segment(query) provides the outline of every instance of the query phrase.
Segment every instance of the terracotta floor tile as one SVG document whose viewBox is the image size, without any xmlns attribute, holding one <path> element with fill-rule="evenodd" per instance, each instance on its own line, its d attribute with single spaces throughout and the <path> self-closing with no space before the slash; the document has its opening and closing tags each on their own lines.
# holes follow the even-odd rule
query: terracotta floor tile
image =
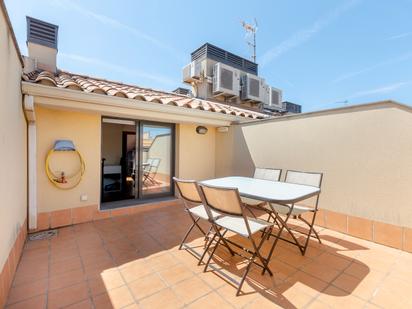
<svg viewBox="0 0 412 309">
<path fill-rule="evenodd" d="M 131 262 L 124 264 L 120 267 L 120 271 L 123 277 L 126 282 L 131 282 L 152 273 L 153 271 L 142 259 L 140 260 L 135 260 Z"/>
<path fill-rule="evenodd" d="M 180 240 L 190 222 L 183 210 L 175 207 L 165 208 L 146 208 L 131 215 L 60 228 L 57 236 L 47 241 L 29 241 L 24 246 L 23 254 L 17 269 L 8 301 L 10 308 L 45 308 L 46 292 L 48 297 L 48 307 L 91 308 L 134 308 L 179 307 L 183 306 L 202 307 L 219 304 L 218 307 L 269 308 L 325 308 L 355 308 L 359 307 L 370 308 L 412 308 L 409 295 L 412 282 L 412 254 L 327 229 L 319 229 L 323 244 L 311 240 L 307 254 L 303 258 L 295 246 L 279 241 L 270 264 L 275 276 L 261 275 L 259 268 L 253 266 L 242 289 L 243 295 L 235 297 L 236 287 L 212 270 L 203 274 L 203 267 L 197 266 L 197 258 L 185 250 L 177 250 Z M 244 259 L 231 257 L 225 248 L 220 247 L 211 263 L 237 281 L 245 267 Z M 203 238 L 199 235 L 192 236 L 189 243 L 198 254 L 203 252 Z M 273 242 L 272 238 L 261 250 L 267 254 Z M 202 221 L 202 226 L 208 229 L 208 224 Z M 237 242 L 239 237 L 228 235 Z"/>
<path fill-rule="evenodd" d="M 185 279 L 189 278 L 194 275 L 193 274 L 189 269 L 182 264 L 180 264 L 161 271 L 159 273 L 164 280 L 165 280 L 167 284 L 172 285 L 173 285 Z"/>
<path fill-rule="evenodd" d="M 410 296 L 411 286 L 404 281 L 394 277 L 389 276 L 384 279 L 382 283 L 378 288 L 371 300 L 372 303 L 385 308 L 412 308 L 412 299 Z"/>
<path fill-rule="evenodd" d="M 172 288 L 179 296 L 185 303 L 189 303 L 206 294 L 211 291 L 211 287 L 210 289 L 202 280 L 197 277 L 193 277 L 179 283 L 172 287 Z"/>
<path fill-rule="evenodd" d="M 284 298 L 280 295 L 279 294 L 277 299 L 273 296 L 272 298 L 260 297 L 257 298 L 251 302 L 245 305 L 243 308 L 248 309 L 253 309 L 274 308 L 287 308 L 288 303 L 285 298 Z"/>
<path fill-rule="evenodd" d="M 44 309 L 46 305 L 46 295 L 44 294 L 42 295 L 36 296 L 20 302 L 14 304 L 6 307 L 8 309 L 28 309 L 26 308 L 35 309 Z"/>
<path fill-rule="evenodd" d="M 129 290 L 126 286 L 121 286 L 123 287 L 116 288 L 109 291 L 107 293 L 110 299 L 111 305 L 112 303 L 113 308 L 121 308 L 134 303 L 134 300 L 132 295 Z"/>
<path fill-rule="evenodd" d="M 16 286 L 11 288 L 9 293 L 8 300 L 8 304 L 12 304 L 29 298 L 43 294 L 45 294 L 47 289 L 47 280 L 45 279 L 39 279 L 41 280 L 34 281 Z"/>
<path fill-rule="evenodd" d="M 194 309 L 201 309 L 209 307 L 213 304 L 213 307 L 225 309 L 233 308 L 233 306 L 231 305 L 223 299 L 220 295 L 215 292 L 212 292 L 208 294 L 195 301 L 187 306 L 187 308 Z"/>
<path fill-rule="evenodd" d="M 153 256 L 146 258 L 146 261 L 149 267 L 151 267 L 153 270 L 158 271 L 166 269 L 171 267 L 177 264 L 178 262 L 173 256 L 167 253 L 165 253 L 158 256 Z"/>
<path fill-rule="evenodd" d="M 53 277 L 57 276 L 69 271 L 75 270 L 82 269 L 82 263 L 79 257 L 74 257 L 69 259 L 50 264 L 50 276 Z"/>
<path fill-rule="evenodd" d="M 225 300 L 235 307 L 238 308 L 242 307 L 247 304 L 252 302 L 253 300 L 257 299 L 259 294 L 257 293 L 241 294 L 240 296 L 236 296 L 236 293 L 237 287 L 227 284 L 225 284 L 225 285 L 215 291 Z"/>
<path fill-rule="evenodd" d="M 366 305 L 366 301 L 360 299 L 342 290 L 332 286 L 329 286 L 319 295 L 318 300 L 326 304 L 330 304 L 334 308 L 362 308 Z"/>
<path fill-rule="evenodd" d="M 128 284 L 129 287 L 131 291 L 136 299 L 140 299 L 146 297 L 155 293 L 165 288 L 166 284 L 162 281 L 159 275 L 155 274 L 151 274 L 149 275 L 141 278 L 136 280 L 136 281 L 129 283 Z"/>
<path fill-rule="evenodd" d="M 205 272 L 207 273 L 202 272 L 197 275 L 197 276 L 213 289 L 216 289 L 226 284 L 227 284 L 227 282 L 217 274 L 213 272 Z"/>
<path fill-rule="evenodd" d="M 300 269 L 303 271 L 319 279 L 328 283 L 329 283 L 337 277 L 340 272 L 340 271 L 335 269 L 328 266 L 325 266 L 319 263 L 315 260 L 313 263 L 306 265 Z"/>
<path fill-rule="evenodd" d="M 114 309 L 111 299 L 107 293 L 103 293 L 95 296 L 93 296 L 93 302 L 95 306 L 96 309 Z"/>
<path fill-rule="evenodd" d="M 309 304 L 313 297 L 305 293 L 300 289 L 298 285 L 293 285 L 283 291 L 281 289 L 282 295 L 283 297 L 288 300 L 288 301 L 293 307 L 298 308 L 302 308 Z"/>
<path fill-rule="evenodd" d="M 87 299 L 80 302 L 70 305 L 64 308 L 67 309 L 92 309 L 94 308 L 92 303 L 90 299 Z"/>
<path fill-rule="evenodd" d="M 303 292 L 309 295 L 314 296 L 318 294 L 325 289 L 328 284 L 325 282 L 313 276 L 308 274 L 301 271 L 298 272 L 294 274 L 286 280 L 286 284 L 289 285 L 296 287 Z"/>
<path fill-rule="evenodd" d="M 325 252 L 316 258 L 316 263 L 335 269 L 339 270 L 343 270 L 344 269 L 351 264 L 351 260 L 345 257 Z"/>
<path fill-rule="evenodd" d="M 316 299 L 317 300 L 315 300 L 309 304 L 306 308 L 309 309 L 330 309 L 331 307 L 331 306 Z"/>
<path fill-rule="evenodd" d="M 48 294 L 48 308 L 51 309 L 55 308 L 59 308 L 77 303 L 88 298 L 88 289 L 87 284 L 83 282 L 74 285 L 57 290 L 50 291 Z"/>
<path fill-rule="evenodd" d="M 125 285 L 125 282 L 119 271 L 116 269 L 112 269 L 110 270 L 106 270 L 101 273 L 101 279 L 107 290 L 108 290 L 119 287 Z"/>
<path fill-rule="evenodd" d="M 370 269 L 366 264 L 362 263 L 355 262 L 351 264 L 343 271 L 348 274 L 356 277 L 360 279 L 364 278 L 366 276 L 370 273 L 371 270 Z"/>
<path fill-rule="evenodd" d="M 89 279 L 87 280 L 87 284 L 90 290 L 91 295 L 94 296 L 107 292 L 107 289 L 105 284 L 102 279 L 98 276 L 97 276 L 93 279 Z"/>
<path fill-rule="evenodd" d="M 48 265 L 44 266 L 39 266 L 33 265 L 35 264 L 22 267 L 22 263 L 21 262 L 17 269 L 14 280 L 13 285 L 16 286 L 23 284 L 31 283 L 32 282 L 40 279 L 44 279 L 48 277 L 49 269 Z"/>
<path fill-rule="evenodd" d="M 49 278 L 49 290 L 54 290 L 69 286 L 78 283 L 82 282 L 86 280 L 86 277 L 82 269 L 74 269 L 76 270 L 69 271 Z"/>
<path fill-rule="evenodd" d="M 142 299 L 139 303 L 143 308 L 149 308 L 147 309 L 158 308 L 181 308 L 184 306 L 184 302 L 169 288 L 166 288 L 146 298 Z"/>
</svg>

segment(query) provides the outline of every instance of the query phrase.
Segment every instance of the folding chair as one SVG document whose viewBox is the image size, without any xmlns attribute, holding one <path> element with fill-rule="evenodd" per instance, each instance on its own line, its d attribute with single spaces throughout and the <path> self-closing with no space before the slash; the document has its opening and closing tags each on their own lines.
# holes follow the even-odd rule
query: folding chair
<svg viewBox="0 0 412 309">
<path fill-rule="evenodd" d="M 275 181 L 279 181 L 281 176 L 282 171 L 281 169 L 267 168 L 262 168 L 256 167 L 255 170 L 254 174 L 254 178 L 259 179 Z M 264 206 L 268 202 L 261 201 L 254 199 L 245 197 L 241 197 L 241 199 L 244 204 L 248 209 L 251 214 L 256 218 L 256 217 L 252 210 L 253 208 L 255 209 L 262 210 L 266 212 L 271 216 L 271 212 L 267 210 Z"/>
<path fill-rule="evenodd" d="M 185 234 L 179 246 L 180 251 L 184 245 L 187 238 L 192 231 L 195 226 L 197 227 L 204 236 L 206 240 L 211 229 L 211 227 L 207 233 L 202 229 L 198 222 L 201 219 L 208 221 L 209 217 L 204 206 L 201 204 L 202 202 L 197 186 L 196 181 L 192 180 L 186 180 L 180 179 L 173 177 L 175 183 L 178 190 L 180 196 L 183 201 L 185 209 L 191 219 L 193 223 Z M 222 214 L 215 211 L 211 211 L 211 215 L 214 219 Z M 226 246 L 229 250 L 232 255 L 234 254 L 230 247 L 225 243 Z M 200 265 L 203 259 L 204 253 L 198 264 Z M 190 208 L 190 204 L 196 204 L 198 205 Z"/>
<path fill-rule="evenodd" d="M 217 237 L 216 243 L 204 267 L 205 272 L 217 248 L 222 242 L 231 244 L 241 249 L 245 252 L 250 255 L 249 257 L 236 252 L 235 253 L 249 260 L 238 287 L 236 294 L 238 296 L 252 264 L 254 264 L 269 272 L 270 276 L 274 276 L 268 266 L 269 260 L 262 257 L 260 250 L 267 237 L 262 237 L 258 245 L 252 237 L 256 233 L 267 230 L 266 235 L 270 234 L 274 223 L 254 218 L 247 217 L 242 206 L 242 202 L 237 188 L 225 188 L 212 186 L 203 184 L 199 184 L 200 192 L 206 211 L 215 233 L 207 245 L 205 252 L 208 250 Z M 240 236 L 249 240 L 252 246 L 252 250 L 245 248 L 229 239 L 224 237 L 228 230 Z M 214 211 L 223 214 L 217 217 L 212 215 Z"/>
<path fill-rule="evenodd" d="M 149 158 L 146 162 L 150 164 L 148 166 L 144 168 L 143 173 L 143 182 L 150 181 L 150 183 L 155 184 L 158 182 L 155 179 L 160 163 L 161 159 L 159 158 Z"/>
<path fill-rule="evenodd" d="M 276 221 L 280 224 L 280 228 L 275 240 L 274 244 L 269 255 L 270 257 L 278 240 L 281 239 L 290 242 L 298 247 L 302 255 L 305 255 L 309 242 L 310 237 L 316 237 L 321 244 L 321 239 L 316 231 L 313 227 L 318 209 L 319 193 L 318 195 L 305 201 L 314 200 L 314 205 L 302 204 L 303 200 L 298 204 L 267 204 L 267 209 L 272 211 Z M 323 175 L 322 173 L 305 172 L 288 170 L 286 174 L 285 182 L 290 183 L 306 185 L 320 188 L 321 186 Z M 298 219 L 305 223 L 310 228 L 307 234 L 300 231 L 294 231 L 307 236 L 303 244 L 301 244 L 296 237 L 292 229 L 288 224 L 288 220 L 291 218 Z M 293 241 L 280 237 L 284 229 L 291 235 Z M 312 220 L 309 222 L 301 216 L 306 213 L 312 213 Z M 284 219 L 279 215 L 284 215 L 286 219 Z"/>
</svg>

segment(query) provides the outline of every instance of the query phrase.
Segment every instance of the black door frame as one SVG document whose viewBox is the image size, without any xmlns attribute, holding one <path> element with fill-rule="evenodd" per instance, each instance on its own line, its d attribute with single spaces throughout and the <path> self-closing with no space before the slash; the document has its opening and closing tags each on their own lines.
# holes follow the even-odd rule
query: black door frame
<svg viewBox="0 0 412 309">
<path fill-rule="evenodd" d="M 103 153 L 103 119 L 110 119 L 132 121 L 135 123 L 136 132 L 126 131 L 122 132 L 122 145 L 123 143 L 124 133 L 128 132 L 136 134 L 136 170 L 135 191 L 136 193 L 135 198 L 116 201 L 119 202 L 125 201 L 125 207 L 130 206 L 130 200 L 142 201 L 154 199 L 163 197 L 174 196 L 175 190 L 173 183 L 173 178 L 175 175 L 176 161 L 175 163 L 176 156 L 175 152 L 176 146 L 176 125 L 173 123 L 160 122 L 143 120 L 139 120 L 120 117 L 101 116 L 101 143 L 100 160 L 102 163 Z M 170 173 L 170 191 L 162 193 L 150 194 L 146 196 L 143 196 L 142 191 L 142 180 L 143 172 L 142 168 L 143 138 L 143 125 L 155 125 L 169 127 L 171 131 L 171 149 L 170 158 L 171 162 Z M 101 170 L 100 204 L 104 203 L 103 200 L 103 167 Z M 122 146 L 122 157 L 124 152 L 123 145 Z"/>
</svg>

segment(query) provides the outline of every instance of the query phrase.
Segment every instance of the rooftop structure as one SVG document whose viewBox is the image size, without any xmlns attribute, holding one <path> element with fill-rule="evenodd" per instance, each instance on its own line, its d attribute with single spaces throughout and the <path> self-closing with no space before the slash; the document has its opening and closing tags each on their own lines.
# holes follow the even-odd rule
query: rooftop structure
<svg viewBox="0 0 412 309">
<path fill-rule="evenodd" d="M 264 79 L 258 76 L 258 64 L 241 57 L 208 43 L 206 43 L 191 53 L 191 63 L 183 68 L 183 82 L 191 85 L 194 96 L 203 99 L 211 99 L 233 105 L 240 106 L 244 106 L 259 111 L 264 111 L 264 107 L 269 107 L 274 110 L 283 111 L 282 100 L 282 90 L 267 85 Z"/>
</svg>

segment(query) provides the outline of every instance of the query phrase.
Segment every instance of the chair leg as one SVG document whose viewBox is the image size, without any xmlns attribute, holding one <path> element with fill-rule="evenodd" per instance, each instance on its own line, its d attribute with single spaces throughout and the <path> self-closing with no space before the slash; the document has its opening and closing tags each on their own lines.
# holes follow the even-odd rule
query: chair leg
<svg viewBox="0 0 412 309">
<path fill-rule="evenodd" d="M 211 225 L 208 230 L 206 234 L 204 239 L 205 241 L 205 243 L 208 239 L 208 237 L 212 230 L 213 229 L 212 225 Z"/>
<path fill-rule="evenodd" d="M 319 243 L 321 243 L 320 237 L 319 236 L 313 227 L 316 216 L 316 212 L 315 212 L 312 219 L 312 224 L 309 224 L 310 227 L 308 235 L 304 246 L 302 255 L 304 255 L 307 249 L 309 242 L 310 237 L 313 231 L 318 239 Z M 301 220 L 305 221 L 302 217 Z"/>
<path fill-rule="evenodd" d="M 268 266 L 269 260 L 265 260 L 260 254 L 260 250 L 263 244 L 266 239 L 266 234 L 260 241 L 259 245 L 257 246 L 253 239 L 251 237 L 249 238 L 254 248 L 254 252 L 252 256 L 250 258 L 243 275 L 242 276 L 241 280 L 237 289 L 236 296 L 240 296 L 241 289 L 249 271 L 251 266 L 254 262 L 257 257 L 261 262 L 263 266 L 264 270 L 267 270 L 271 277 L 273 274 L 269 268 Z M 270 227 L 268 233 L 270 233 L 272 229 Z"/>
<path fill-rule="evenodd" d="M 185 242 L 187 238 L 193 229 L 196 225 L 197 221 L 199 221 L 199 218 L 197 218 L 192 224 L 185 234 L 180 244 L 179 249 L 180 250 L 182 249 L 183 245 Z"/>
<path fill-rule="evenodd" d="M 188 210 L 188 213 L 193 222 L 192 224 L 186 233 L 180 244 L 179 249 L 180 250 L 181 250 L 187 238 L 195 226 L 200 230 L 203 235 L 207 235 L 206 234 L 203 229 L 202 229 L 198 223 L 198 220 L 199 222 L 200 218 L 195 218 Z"/>
<path fill-rule="evenodd" d="M 267 270 L 271 277 L 273 274 L 268 265 L 270 261 L 271 260 L 263 258 L 260 252 L 261 249 L 265 240 L 266 240 L 266 234 L 260 241 L 260 242 L 257 246 L 256 244 L 252 238 L 250 238 L 252 245 L 253 246 L 257 257 L 258 257 L 262 264 L 265 270 Z M 273 229 L 272 225 L 271 227 L 269 227 L 266 233 L 269 235 L 270 235 Z"/>
<path fill-rule="evenodd" d="M 292 215 L 288 214 L 284 221 L 276 212 L 275 215 L 277 219 L 278 219 L 280 223 L 292 237 L 294 242 L 299 249 L 302 255 L 304 255 L 304 246 L 303 246 L 300 244 L 292 230 L 290 229 L 287 223 L 290 218 L 290 216 Z"/>
<path fill-rule="evenodd" d="M 225 233 L 226 235 L 227 230 L 224 231 L 223 234 L 221 234 L 219 228 L 215 227 L 216 232 L 222 241 L 224 246 L 228 249 L 229 253 L 233 256 L 235 255 L 234 251 L 232 250 L 227 242 L 224 237 Z"/>
<path fill-rule="evenodd" d="M 256 255 L 256 252 L 249 260 L 248 264 L 245 270 L 243 275 L 242 276 L 241 280 L 237 289 L 236 296 L 239 296 L 241 291 L 241 289 L 248 273 Z"/>
<path fill-rule="evenodd" d="M 309 226 L 309 229 L 312 225 L 309 222 L 300 215 L 299 214 L 298 219 L 299 219 L 303 222 Z M 318 240 L 320 244 L 322 243 L 320 238 L 315 228 L 313 228 L 312 231 L 315 235 L 315 236 Z M 316 216 L 316 212 L 312 215 L 315 216 Z M 309 235 L 310 237 L 312 236 L 310 235 Z"/>
<path fill-rule="evenodd" d="M 219 239 L 217 240 L 216 244 L 211 253 L 206 263 L 204 268 L 204 272 L 208 271 L 207 270 L 207 268 L 216 250 L 220 243 L 221 239 L 222 239 L 220 235 L 218 235 Z"/>
<path fill-rule="evenodd" d="M 211 239 L 207 242 L 201 257 L 200 258 L 198 262 L 198 266 L 200 266 L 205 256 L 211 245 L 215 239 L 217 235 L 216 232 Z"/>
</svg>

